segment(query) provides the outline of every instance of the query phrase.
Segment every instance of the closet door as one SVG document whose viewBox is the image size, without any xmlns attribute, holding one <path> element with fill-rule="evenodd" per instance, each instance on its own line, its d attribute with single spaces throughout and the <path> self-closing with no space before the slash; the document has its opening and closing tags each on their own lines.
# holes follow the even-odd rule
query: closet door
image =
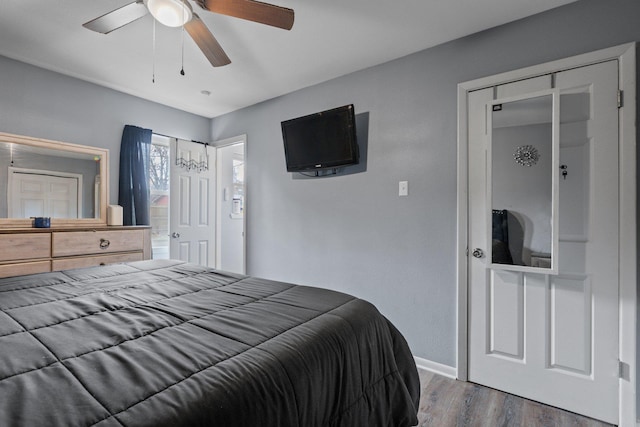
<svg viewBox="0 0 640 427">
<path fill-rule="evenodd" d="M 618 206 L 618 61 L 610 61 L 512 84 L 469 93 L 469 188 L 469 380 L 611 423 L 618 422 Z"/>
</svg>

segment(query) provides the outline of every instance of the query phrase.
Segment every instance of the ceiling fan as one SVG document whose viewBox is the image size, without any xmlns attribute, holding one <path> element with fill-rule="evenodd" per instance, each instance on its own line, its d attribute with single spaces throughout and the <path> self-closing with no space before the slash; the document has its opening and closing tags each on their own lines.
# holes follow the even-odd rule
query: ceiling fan
<svg viewBox="0 0 640 427">
<path fill-rule="evenodd" d="M 167 26 L 176 27 L 184 25 L 185 29 L 209 61 L 215 67 L 222 66 L 232 63 L 221 46 L 198 15 L 194 12 L 188 0 L 137 0 L 83 24 L 84 27 L 100 33 L 107 34 L 150 13 L 157 21 Z M 283 29 L 288 30 L 292 28 L 294 20 L 294 13 L 292 9 L 252 0 L 193 0 L 202 8 L 212 12 L 235 17 Z"/>
</svg>

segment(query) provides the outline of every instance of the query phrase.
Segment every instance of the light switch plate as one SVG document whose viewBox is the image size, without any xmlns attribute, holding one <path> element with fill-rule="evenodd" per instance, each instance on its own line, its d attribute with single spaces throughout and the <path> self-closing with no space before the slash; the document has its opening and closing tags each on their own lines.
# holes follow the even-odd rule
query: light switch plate
<svg viewBox="0 0 640 427">
<path fill-rule="evenodd" d="M 408 181 L 400 181 L 399 184 L 399 196 L 408 196 Z"/>
</svg>

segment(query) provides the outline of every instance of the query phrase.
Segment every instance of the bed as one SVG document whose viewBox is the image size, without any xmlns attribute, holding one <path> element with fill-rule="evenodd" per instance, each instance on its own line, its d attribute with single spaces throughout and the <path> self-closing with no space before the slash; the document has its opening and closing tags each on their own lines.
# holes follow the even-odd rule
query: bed
<svg viewBox="0 0 640 427">
<path fill-rule="evenodd" d="M 416 367 L 406 342 L 393 325 L 368 302 L 338 292 L 231 274 L 175 260 L 157 260 L 0 279 L 0 426 L 259 426 L 367 426 L 408 426 L 417 424 L 419 382 Z"/>
</svg>

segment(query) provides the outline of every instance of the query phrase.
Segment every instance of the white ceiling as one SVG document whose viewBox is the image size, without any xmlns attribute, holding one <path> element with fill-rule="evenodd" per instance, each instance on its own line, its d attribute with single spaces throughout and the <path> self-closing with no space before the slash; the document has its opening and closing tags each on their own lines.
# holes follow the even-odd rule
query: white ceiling
<svg viewBox="0 0 640 427">
<path fill-rule="evenodd" d="M 129 0 L 0 0 L 0 55 L 12 58 L 206 117 L 213 117 L 324 81 L 416 52 L 470 34 L 575 1 L 567 0 L 275 0 L 271 3 L 295 9 L 295 21 L 292 31 L 287 31 L 205 11 L 192 2 L 193 9 L 207 25 L 232 60 L 230 65 L 214 69 L 185 32 L 184 43 L 184 76 L 180 76 L 182 29 L 156 26 L 156 49 L 154 62 L 152 38 L 152 19 L 150 15 L 106 35 L 93 32 L 82 27 L 83 23 L 133 1 Z M 155 84 L 151 81 L 155 61 Z M 203 95 L 200 91 L 210 91 L 210 95 Z"/>
</svg>

